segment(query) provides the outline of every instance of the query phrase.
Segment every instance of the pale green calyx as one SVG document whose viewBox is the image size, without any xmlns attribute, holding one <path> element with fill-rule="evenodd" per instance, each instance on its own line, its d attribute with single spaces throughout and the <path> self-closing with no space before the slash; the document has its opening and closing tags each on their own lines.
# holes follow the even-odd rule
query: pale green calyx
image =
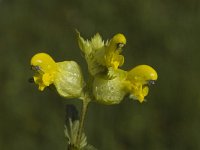
<svg viewBox="0 0 200 150">
<path fill-rule="evenodd" d="M 78 64 L 74 61 L 66 61 L 62 62 L 58 62 L 58 69 L 57 73 L 55 77 L 54 84 L 59 94 L 64 97 L 69 98 L 74 98 L 79 97 L 80 99 L 83 95 L 82 91 L 84 86 L 84 82 L 83 78 L 82 73 Z"/>
<path fill-rule="evenodd" d="M 100 74 L 102 75 L 98 75 L 94 78 L 93 85 L 93 94 L 95 98 L 95 102 L 96 101 L 100 103 L 107 104 L 107 105 L 116 104 L 120 103 L 123 99 L 127 92 L 125 89 L 125 85 L 124 87 L 126 81 L 125 81 L 127 74 L 126 72 L 122 70 L 118 70 L 115 74 L 115 76 L 114 78 L 110 78 L 106 75 Z"/>
</svg>

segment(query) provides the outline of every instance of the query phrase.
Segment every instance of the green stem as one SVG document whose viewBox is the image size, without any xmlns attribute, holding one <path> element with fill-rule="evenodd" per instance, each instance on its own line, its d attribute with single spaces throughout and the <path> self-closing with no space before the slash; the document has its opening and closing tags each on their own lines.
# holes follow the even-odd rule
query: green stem
<svg viewBox="0 0 200 150">
<path fill-rule="evenodd" d="M 76 142 L 76 146 L 78 146 L 79 147 L 81 139 L 83 129 L 83 125 L 84 123 L 85 117 L 87 110 L 88 105 L 90 101 L 90 100 L 86 98 L 86 99 L 83 100 L 82 107 L 81 116 L 79 126 L 77 137 Z"/>
</svg>

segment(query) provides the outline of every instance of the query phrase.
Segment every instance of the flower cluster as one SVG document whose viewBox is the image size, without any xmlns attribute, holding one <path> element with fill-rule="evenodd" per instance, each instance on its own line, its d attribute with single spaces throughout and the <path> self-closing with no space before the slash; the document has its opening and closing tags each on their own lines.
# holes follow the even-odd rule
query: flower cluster
<svg viewBox="0 0 200 150">
<path fill-rule="evenodd" d="M 88 69 L 91 79 L 89 85 L 85 84 L 79 65 L 75 61 L 71 61 L 55 62 L 52 57 L 45 53 L 39 53 L 33 56 L 31 60 L 31 64 L 32 68 L 35 72 L 35 75 L 33 77 L 35 83 L 39 86 L 39 90 L 42 91 L 47 87 L 54 84 L 59 94 L 64 97 L 69 98 L 82 98 L 86 92 L 83 90 L 86 85 L 90 86 L 88 91 L 92 97 L 94 101 L 96 101 L 105 104 L 116 104 L 120 103 L 123 99 L 125 95 L 130 95 L 129 97 L 143 102 L 149 91 L 148 84 L 154 84 L 158 77 L 156 71 L 151 67 L 147 65 L 139 65 L 128 71 L 123 70 L 119 68 L 124 64 L 124 57 L 121 53 L 123 52 L 123 48 L 126 43 L 126 37 L 122 34 L 118 34 L 114 35 L 111 39 L 105 42 L 103 41 L 101 36 L 97 33 L 91 40 L 86 40 L 82 37 L 78 31 L 77 32 L 78 43 L 80 48 L 83 53 L 85 58 L 88 65 Z"/>
<path fill-rule="evenodd" d="M 35 75 L 33 77 L 34 82 L 39 86 L 38 90 L 42 91 L 47 87 L 51 85 L 52 84 L 54 84 L 59 94 L 64 97 L 69 98 L 74 98 L 78 97 L 81 98 L 83 94 L 83 90 L 84 82 L 82 74 L 79 66 L 75 61 L 71 61 L 55 62 L 50 55 L 49 55 L 45 53 L 39 53 L 35 55 L 34 55 L 31 60 L 31 69 L 35 71 Z"/>
<path fill-rule="evenodd" d="M 83 52 L 88 65 L 88 69 L 90 73 L 93 78 L 93 84 L 92 91 L 96 101 L 106 104 L 116 104 L 120 103 L 123 99 L 125 95 L 129 94 L 130 98 L 138 100 L 141 102 L 143 102 L 149 91 L 148 84 L 154 84 L 158 77 L 156 71 L 151 67 L 147 65 L 139 65 L 128 71 L 123 70 L 118 68 L 123 65 L 124 61 L 124 56 L 121 54 L 123 47 L 126 43 L 126 39 L 124 35 L 119 33 L 119 34 L 114 35 L 112 39 L 108 41 L 104 42 L 99 34 L 97 34 L 90 40 L 85 40 L 81 37 L 79 32 L 77 32 L 78 36 L 78 40 L 79 46 L 82 51 Z"/>
</svg>

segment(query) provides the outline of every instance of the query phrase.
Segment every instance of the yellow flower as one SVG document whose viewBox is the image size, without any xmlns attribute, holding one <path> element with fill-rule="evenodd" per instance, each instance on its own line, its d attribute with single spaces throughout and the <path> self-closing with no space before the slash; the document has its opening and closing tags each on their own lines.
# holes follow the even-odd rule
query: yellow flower
<svg viewBox="0 0 200 150">
<path fill-rule="evenodd" d="M 82 96 L 82 89 L 84 85 L 84 82 L 81 71 L 78 64 L 76 62 L 72 61 L 55 62 L 52 58 L 52 57 L 45 53 L 39 53 L 35 55 L 34 55 L 31 60 L 31 68 L 35 71 L 35 75 L 33 76 L 34 82 L 39 86 L 38 90 L 43 91 L 44 89 L 52 84 L 54 84 L 57 90 L 60 95 L 67 98 L 80 97 Z"/>
<path fill-rule="evenodd" d="M 154 84 L 158 77 L 158 76 L 155 70 L 151 67 L 147 65 L 140 65 L 135 67 L 129 71 L 125 71 L 120 69 L 117 69 L 114 73 L 113 71 L 114 78 L 109 78 L 108 75 L 102 74 L 98 75 L 94 77 L 93 86 L 93 94 L 95 98 L 95 101 L 105 104 L 116 104 L 120 103 L 123 99 L 125 95 L 130 94 L 130 98 L 138 100 L 142 103 L 145 99 L 145 96 L 147 96 L 149 91 L 149 85 Z"/>
<path fill-rule="evenodd" d="M 34 77 L 33 76 L 35 83 L 39 85 L 39 90 L 42 91 L 43 91 L 46 86 L 48 86 L 53 83 L 55 75 L 56 69 L 57 71 L 57 66 L 55 62 L 48 54 L 43 53 L 39 53 L 35 55 L 34 55 L 31 60 L 31 67 L 35 72 L 36 73 Z"/>
<path fill-rule="evenodd" d="M 111 40 L 104 43 L 104 42 L 101 37 L 98 33 L 89 41 L 90 40 L 85 40 L 81 37 L 79 32 L 77 30 L 78 40 L 79 46 L 82 51 L 84 54 L 88 65 L 88 69 L 91 75 L 95 76 L 97 74 L 104 72 L 109 71 L 109 68 L 113 68 L 115 70 L 120 66 L 122 66 L 124 62 L 124 57 L 121 55 L 120 54 L 122 51 L 123 46 L 126 44 L 126 39 L 124 35 L 119 33 L 114 36 L 113 37 Z"/>
<path fill-rule="evenodd" d="M 119 68 L 118 67 L 123 65 L 124 61 L 124 57 L 121 55 L 119 55 L 122 51 L 123 46 L 126 44 L 126 39 L 124 35 L 119 33 L 120 34 L 116 34 L 110 41 L 108 45 L 105 49 L 105 53 L 104 58 L 105 64 L 107 68 L 111 67 L 115 69 Z"/>
<path fill-rule="evenodd" d="M 130 98 L 136 99 L 143 103 L 145 96 L 147 96 L 149 90 L 148 85 L 153 84 L 154 84 L 158 77 L 157 72 L 151 67 L 147 65 L 139 65 L 132 69 L 133 70 L 128 71 L 127 78 L 126 80 L 128 81 L 126 85 L 127 88 L 131 95 L 130 94 Z"/>
</svg>

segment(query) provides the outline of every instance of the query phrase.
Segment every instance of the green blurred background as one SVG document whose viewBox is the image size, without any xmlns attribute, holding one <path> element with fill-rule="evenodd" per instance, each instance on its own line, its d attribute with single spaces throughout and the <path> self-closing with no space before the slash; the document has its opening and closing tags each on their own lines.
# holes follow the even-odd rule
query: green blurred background
<svg viewBox="0 0 200 150">
<path fill-rule="evenodd" d="M 92 103 L 89 108 L 85 124 L 85 131 L 88 137 L 88 142 L 101 150 L 200 150 L 200 94 L 199 90 L 200 64 L 200 0 L 170 0 L 166 1 L 162 0 L 151 0 L 147 1 L 139 0 L 80 0 L 74 1 L 60 0 L 0 0 L 0 101 L 0 150 L 62 150 L 66 149 L 66 140 L 63 133 L 65 112 L 64 107 L 65 103 L 74 104 L 80 109 L 80 101 L 74 100 L 66 100 L 50 90 L 39 92 L 36 86 L 27 82 L 27 80 L 33 73 L 30 69 L 29 63 L 30 59 L 35 53 L 42 52 L 46 52 L 53 56 L 57 61 L 70 60 L 76 60 L 85 71 L 87 67 L 78 47 L 74 30 L 76 28 L 80 31 L 83 37 L 89 38 L 97 32 L 101 34 L 104 39 L 109 39 L 116 33 L 120 32 L 125 34 L 127 38 L 127 44 L 123 53 L 126 57 L 125 64 L 122 68 L 127 70 L 139 64 L 148 64 L 152 66 L 157 70 L 159 77 L 156 85 L 151 88 L 146 103 L 141 104 L 137 101 L 133 101 L 127 98 L 120 105 L 107 106 L 95 103 Z"/>
</svg>

